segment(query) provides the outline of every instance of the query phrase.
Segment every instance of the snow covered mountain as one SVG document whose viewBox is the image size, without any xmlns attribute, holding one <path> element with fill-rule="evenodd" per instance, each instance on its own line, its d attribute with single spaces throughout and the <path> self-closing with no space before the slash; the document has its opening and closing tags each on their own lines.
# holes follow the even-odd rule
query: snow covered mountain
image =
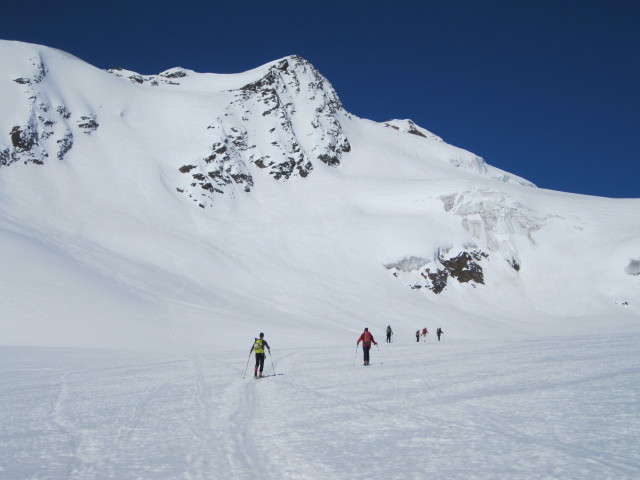
<svg viewBox="0 0 640 480">
<path fill-rule="evenodd" d="M 369 121 L 346 111 L 330 83 L 308 62 L 294 55 L 237 75 L 201 74 L 179 67 L 151 76 L 119 69 L 100 70 L 64 52 L 40 46 L 2 40 L 0 90 L 0 241 L 3 249 L 0 270 L 0 337 L 4 345 L 176 348 L 234 348 L 260 327 L 290 346 L 334 344 L 366 325 L 379 333 L 389 323 L 408 336 L 426 324 L 465 337 L 541 334 L 547 332 L 637 331 L 640 308 L 640 201 L 588 197 L 539 189 L 526 180 L 488 165 L 481 157 L 449 144 L 410 120 Z"/>
</svg>

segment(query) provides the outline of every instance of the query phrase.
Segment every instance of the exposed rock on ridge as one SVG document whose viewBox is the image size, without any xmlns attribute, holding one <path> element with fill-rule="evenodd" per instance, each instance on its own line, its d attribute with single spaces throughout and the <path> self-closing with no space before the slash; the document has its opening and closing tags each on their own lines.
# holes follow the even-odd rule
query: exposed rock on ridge
<svg viewBox="0 0 640 480">
<path fill-rule="evenodd" d="M 0 166 L 7 166 L 16 162 L 30 163 L 43 165 L 54 151 L 57 160 L 63 160 L 74 144 L 74 130 L 83 133 L 90 134 L 98 128 L 97 116 L 93 112 L 81 114 L 73 124 L 72 113 L 65 105 L 55 104 L 43 90 L 38 86 L 47 80 L 48 68 L 41 57 L 37 56 L 31 59 L 32 71 L 30 75 L 17 78 L 13 81 L 25 87 L 24 93 L 25 115 L 12 128 L 9 134 L 11 145 L 0 145 Z"/>
<path fill-rule="evenodd" d="M 427 259 L 419 257 L 407 257 L 398 262 L 385 265 L 387 269 L 392 271 L 394 277 L 400 278 L 411 288 L 415 290 L 425 288 L 437 294 L 441 293 L 447 286 L 451 277 L 461 283 L 468 283 L 474 286 L 478 284 L 484 284 L 484 274 L 481 264 L 482 259 L 488 258 L 487 254 L 479 250 L 461 251 L 454 256 L 448 251 L 439 249 L 435 254 L 433 259 Z"/>
<path fill-rule="evenodd" d="M 226 99 L 219 110 L 213 111 L 211 121 L 202 125 L 202 135 L 209 138 L 210 148 L 198 158 L 184 159 L 174 167 L 186 175 L 185 181 L 178 184 L 176 189 L 203 207 L 212 204 L 217 195 L 252 191 L 256 178 L 262 172 L 279 181 L 308 177 L 318 165 L 337 167 L 351 147 L 340 122 L 341 116 L 349 116 L 329 82 L 307 61 L 297 56 L 291 56 L 272 63 L 265 68 L 261 77 L 234 90 L 211 92 L 219 98 Z M 101 121 L 94 111 L 74 112 L 59 100 L 53 100 L 47 92 L 56 89 L 40 88 L 47 79 L 48 67 L 40 54 L 31 59 L 31 69 L 13 80 L 23 87 L 25 107 L 22 121 L 17 117 L 10 131 L 4 133 L 11 143 L 0 144 L 0 167 L 17 162 L 44 164 L 50 157 L 62 160 L 73 148 L 79 133 L 91 135 L 99 129 Z M 174 68 L 156 75 L 145 76 L 122 69 L 111 69 L 107 71 L 142 87 L 168 85 L 179 90 L 185 78 L 199 75 L 181 68 Z"/>
<path fill-rule="evenodd" d="M 423 128 L 417 125 L 411 119 L 399 120 L 395 119 L 385 122 L 386 126 L 402 132 L 408 133 L 439 142 L 443 142 L 442 138 Z"/>
<path fill-rule="evenodd" d="M 203 207 L 212 202 L 215 194 L 227 193 L 234 195 L 238 190 L 249 192 L 255 183 L 254 177 L 262 169 L 276 180 L 288 180 L 294 177 L 304 178 L 311 174 L 317 162 L 334 167 L 339 165 L 344 154 L 350 151 L 351 147 L 340 123 L 340 115 L 347 115 L 336 93 L 327 80 L 307 61 L 297 56 L 282 59 L 271 66 L 263 77 L 229 93 L 233 96 L 228 106 L 206 129 L 212 141 L 210 151 L 198 161 L 184 165 L 180 169 L 191 176 L 190 184 L 177 190 L 188 195 Z M 256 165 L 260 170 L 252 170 L 249 165 Z"/>
<path fill-rule="evenodd" d="M 188 71 L 179 67 L 176 67 L 168 70 L 157 75 L 142 75 L 119 67 L 109 69 L 106 71 L 118 77 L 124 78 L 135 84 L 143 84 L 152 86 L 169 85 L 181 85 L 179 79 L 186 77 L 189 75 Z"/>
</svg>

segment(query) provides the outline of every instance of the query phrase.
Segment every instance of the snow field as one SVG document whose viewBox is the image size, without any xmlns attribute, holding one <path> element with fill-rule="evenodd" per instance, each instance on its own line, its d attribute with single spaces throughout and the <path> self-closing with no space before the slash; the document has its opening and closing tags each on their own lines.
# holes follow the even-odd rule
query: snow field
<svg viewBox="0 0 640 480">
<path fill-rule="evenodd" d="M 151 353 L 97 350 L 2 347 L 1 351 L 0 479 L 323 479 L 327 478 L 448 479 L 633 479 L 640 471 L 640 361 L 637 335 L 606 337 L 571 337 L 509 342 L 453 342 L 445 335 L 442 341 L 383 343 L 372 349 L 372 366 L 362 367 L 362 351 L 354 346 L 277 349 L 277 338 L 269 338 L 273 354 L 265 363 L 265 372 L 280 375 L 252 380 L 253 356 L 243 380 L 248 350 L 205 354 Z"/>
</svg>

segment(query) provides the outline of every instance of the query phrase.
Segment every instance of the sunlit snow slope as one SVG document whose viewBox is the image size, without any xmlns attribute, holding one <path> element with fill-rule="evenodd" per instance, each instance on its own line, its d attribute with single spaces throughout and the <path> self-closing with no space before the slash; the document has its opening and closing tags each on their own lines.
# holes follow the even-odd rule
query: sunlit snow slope
<svg viewBox="0 0 640 480">
<path fill-rule="evenodd" d="M 337 344 L 365 326 L 379 332 L 390 323 L 398 335 L 411 336 L 418 327 L 443 328 L 449 336 L 463 337 L 536 335 L 551 332 L 637 331 L 640 308 L 640 199 L 612 200 L 543 190 L 518 177 L 492 167 L 474 154 L 452 146 L 407 119 L 378 123 L 347 113 L 329 82 L 303 58 L 291 56 L 238 75 L 201 74 L 178 67 L 150 77 L 118 69 L 103 72 L 64 52 L 40 46 L 0 41 L 0 105 L 0 343 L 7 345 L 172 348 L 235 348 L 260 328 L 290 346 Z"/>
</svg>

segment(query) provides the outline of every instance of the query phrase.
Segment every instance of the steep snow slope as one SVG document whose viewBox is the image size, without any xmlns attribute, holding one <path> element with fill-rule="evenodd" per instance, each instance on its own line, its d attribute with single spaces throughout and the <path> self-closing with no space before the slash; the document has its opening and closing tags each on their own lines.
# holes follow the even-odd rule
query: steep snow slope
<svg viewBox="0 0 640 480">
<path fill-rule="evenodd" d="M 0 337 L 5 345 L 101 346 L 163 348 L 236 348 L 258 324 L 287 345 L 336 344 L 366 324 L 378 330 L 390 323 L 408 336 L 420 326 L 441 327 L 459 337 L 540 334 L 550 329 L 555 332 L 637 331 L 640 308 L 640 278 L 632 265 L 640 260 L 640 201 L 593 198 L 537 189 L 525 180 L 491 167 L 476 155 L 452 146 L 406 119 L 379 124 L 347 113 L 329 82 L 306 61 L 294 55 L 238 75 L 199 74 L 179 67 L 151 77 L 121 70 L 101 71 L 63 52 L 39 46 L 3 41 L 0 46 L 3 115 L 0 119 L 0 238 L 3 248 L 0 269 Z"/>
</svg>

